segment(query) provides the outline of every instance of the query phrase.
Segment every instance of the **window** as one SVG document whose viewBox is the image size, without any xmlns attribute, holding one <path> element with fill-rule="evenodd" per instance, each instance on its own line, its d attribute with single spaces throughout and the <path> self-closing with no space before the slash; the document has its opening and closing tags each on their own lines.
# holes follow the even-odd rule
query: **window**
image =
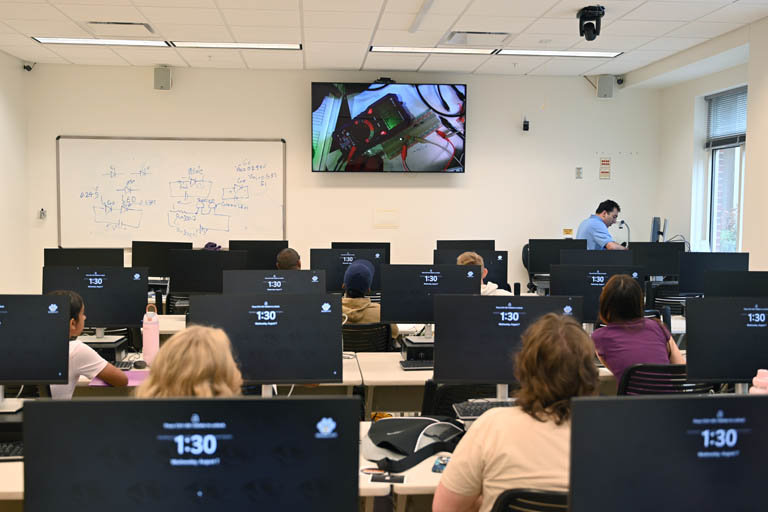
<svg viewBox="0 0 768 512">
<path fill-rule="evenodd" d="M 741 247 L 742 207 L 746 133 L 747 88 L 743 87 L 706 97 L 708 112 L 708 127 L 706 148 L 709 153 L 710 173 L 709 235 L 710 249 L 715 252 L 738 252 Z"/>
</svg>

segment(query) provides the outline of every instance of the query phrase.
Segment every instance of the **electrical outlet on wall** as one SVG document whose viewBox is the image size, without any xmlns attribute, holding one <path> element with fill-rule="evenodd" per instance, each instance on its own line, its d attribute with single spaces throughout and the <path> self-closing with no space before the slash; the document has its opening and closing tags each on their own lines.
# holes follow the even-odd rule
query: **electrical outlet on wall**
<svg viewBox="0 0 768 512">
<path fill-rule="evenodd" d="M 578 179 L 583 179 L 583 168 L 581 167 L 576 167 L 575 172 L 575 178 Z"/>
</svg>

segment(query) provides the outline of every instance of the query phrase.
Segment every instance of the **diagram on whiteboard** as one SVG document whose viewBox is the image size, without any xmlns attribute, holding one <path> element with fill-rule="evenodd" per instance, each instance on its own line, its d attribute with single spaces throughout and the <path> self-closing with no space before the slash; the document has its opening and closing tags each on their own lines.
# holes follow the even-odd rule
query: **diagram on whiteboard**
<svg viewBox="0 0 768 512">
<path fill-rule="evenodd" d="M 157 204 L 157 199 L 142 197 L 139 182 L 142 178 L 150 175 L 149 166 L 143 165 L 135 172 L 119 172 L 114 166 L 110 166 L 102 175 L 107 181 L 107 186 L 101 190 L 99 184 L 80 193 L 80 199 L 92 202 L 93 221 L 108 230 L 138 230 L 141 226 L 144 208 Z"/>
</svg>

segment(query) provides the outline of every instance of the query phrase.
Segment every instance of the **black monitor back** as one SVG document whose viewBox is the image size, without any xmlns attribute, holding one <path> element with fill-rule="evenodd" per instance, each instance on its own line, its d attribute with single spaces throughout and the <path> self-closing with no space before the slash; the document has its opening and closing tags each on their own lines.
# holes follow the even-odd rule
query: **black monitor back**
<svg viewBox="0 0 768 512">
<path fill-rule="evenodd" d="M 509 384 L 517 382 L 514 376 L 514 357 L 521 347 L 521 335 L 535 320 L 549 312 L 572 315 L 581 324 L 582 297 L 524 297 L 461 295 L 436 295 L 435 300 L 435 315 L 434 380 L 440 383 L 473 384 Z"/>
<path fill-rule="evenodd" d="M 168 254 L 170 250 L 191 250 L 193 247 L 191 242 L 164 242 L 142 241 L 132 241 L 132 266 L 137 267 L 148 267 L 150 276 L 163 277 L 170 276 L 171 267 Z"/>
<path fill-rule="evenodd" d="M 760 470 L 768 452 L 768 397 L 727 395 L 574 398 L 572 402 L 569 512 L 633 510 L 638 511 L 721 511 L 761 510 L 765 496 L 765 473 Z"/>
<path fill-rule="evenodd" d="M 720 297 L 697 299 L 687 299 L 686 304 L 686 318 L 687 370 L 689 379 L 701 382 L 750 382 L 760 368 L 765 368 L 768 359 L 768 291 L 764 291 L 764 297 Z"/>
<path fill-rule="evenodd" d="M 489 271 L 486 280 L 497 284 L 502 287 L 508 283 L 508 255 L 507 251 L 476 250 L 472 252 L 475 252 L 483 258 L 485 267 Z M 439 249 L 433 251 L 433 264 L 456 264 L 458 256 L 466 251 L 455 249 Z"/>
<path fill-rule="evenodd" d="M 551 265 L 550 290 L 551 295 L 570 296 L 583 296 L 583 323 L 593 323 L 598 320 L 599 298 L 605 283 L 615 274 L 628 274 L 637 280 L 642 287 L 645 277 L 642 267 L 626 265 L 619 266 L 615 265 Z"/>
<path fill-rule="evenodd" d="M 593 265 L 633 265 L 633 256 L 631 251 L 599 250 L 575 249 L 564 249 L 560 251 L 560 264 Z"/>
<path fill-rule="evenodd" d="M 44 266 L 99 266 L 120 267 L 124 266 L 123 248 L 46 248 L 44 251 Z"/>
<path fill-rule="evenodd" d="M 336 295 L 253 294 L 249 295 L 191 296 L 188 323 L 207 325 L 222 328 L 230 338 L 245 381 L 251 383 L 269 384 L 278 383 L 309 383 L 342 382 L 341 296 Z"/>
<path fill-rule="evenodd" d="M 84 303 L 86 318 L 85 325 L 89 327 L 104 328 L 141 327 L 147 303 L 148 280 L 146 267 L 73 267 L 45 266 L 43 270 L 43 293 L 59 290 L 72 290 L 81 295 Z"/>
<path fill-rule="evenodd" d="M 586 250 L 587 246 L 586 240 L 580 239 L 529 239 L 528 272 L 531 274 L 550 274 L 550 265 L 560 264 L 560 251 L 564 249 L 582 249 Z"/>
<path fill-rule="evenodd" d="M 328 293 L 338 293 L 343 292 L 342 285 L 347 266 L 357 259 L 366 259 L 374 265 L 374 273 L 371 289 L 375 293 L 381 290 L 381 264 L 389 258 L 388 253 L 380 249 L 341 249 L 310 249 L 310 256 L 311 270 L 325 270 L 326 276 L 326 289 Z"/>
<path fill-rule="evenodd" d="M 705 297 L 761 297 L 768 296 L 768 272 L 734 271 L 713 271 L 705 273 L 704 288 L 704 293 Z"/>
<path fill-rule="evenodd" d="M 678 275 L 680 253 L 685 252 L 685 243 L 681 242 L 630 242 L 629 247 L 633 256 L 633 260 L 632 264 L 641 266 L 645 268 L 647 276 L 674 276 Z"/>
<path fill-rule="evenodd" d="M 391 245 L 390 242 L 331 242 L 331 248 L 336 249 L 368 249 L 379 250 L 383 254 L 382 263 L 390 264 Z"/>
<path fill-rule="evenodd" d="M 436 250 L 458 250 L 462 252 L 467 251 L 476 251 L 480 250 L 491 251 L 495 250 L 495 240 L 436 240 Z"/>
<path fill-rule="evenodd" d="M 255 510 L 264 511 L 299 510 L 356 512 L 358 507 L 359 435 L 359 401 L 353 397 L 313 399 L 190 399 L 38 401 L 24 406 L 24 433 L 25 511 L 38 512 L 57 510 L 66 502 L 68 510 L 91 510 L 95 502 L 107 510 L 120 511 L 137 510 L 156 512 L 179 509 L 201 511 Z"/>
<path fill-rule="evenodd" d="M 224 270 L 244 270 L 247 266 L 247 252 L 243 251 L 171 250 L 169 254 L 170 267 L 170 286 L 172 292 L 191 293 L 221 293 L 223 288 L 223 278 L 222 274 Z"/>
<path fill-rule="evenodd" d="M 0 385 L 15 384 L 66 384 L 68 379 L 70 302 L 67 296 L 17 295 L 0 295 L 0 375 Z"/>
<path fill-rule="evenodd" d="M 223 293 L 228 294 L 238 293 L 243 294 L 253 293 L 258 294 L 265 293 L 270 294 L 296 293 L 300 294 L 313 293 L 326 294 L 325 274 L 324 270 L 224 270 L 223 275 Z"/>
<path fill-rule="evenodd" d="M 680 254 L 679 267 L 679 292 L 685 294 L 704 294 L 706 272 L 717 271 L 749 271 L 749 253 L 719 253 L 697 252 L 685 252 Z"/>
<path fill-rule="evenodd" d="M 276 269 L 277 261 L 277 254 L 289 245 L 287 240 L 270 240 L 266 241 L 246 240 L 229 240 L 229 251 L 242 250 L 247 251 L 247 258 L 246 269 L 257 270 L 265 270 Z"/>
<path fill-rule="evenodd" d="M 479 294 L 481 287 L 481 267 L 477 265 L 382 265 L 381 321 L 397 323 L 432 323 L 434 319 L 434 297 L 438 294 Z"/>
</svg>

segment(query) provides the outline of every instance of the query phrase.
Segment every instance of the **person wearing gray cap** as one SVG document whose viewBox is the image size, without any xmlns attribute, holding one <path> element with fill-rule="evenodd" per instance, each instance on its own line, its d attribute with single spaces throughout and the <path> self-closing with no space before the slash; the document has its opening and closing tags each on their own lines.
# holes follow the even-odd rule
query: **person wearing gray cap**
<svg viewBox="0 0 768 512">
<path fill-rule="evenodd" d="M 371 302 L 370 298 L 365 295 L 369 293 L 374 274 L 374 266 L 370 261 L 363 259 L 357 259 L 350 264 L 344 274 L 344 281 L 342 286 L 345 291 L 345 295 L 342 299 L 342 324 L 380 323 L 380 304 Z M 391 324 L 391 337 L 396 338 L 399 332 L 396 324 Z"/>
</svg>

